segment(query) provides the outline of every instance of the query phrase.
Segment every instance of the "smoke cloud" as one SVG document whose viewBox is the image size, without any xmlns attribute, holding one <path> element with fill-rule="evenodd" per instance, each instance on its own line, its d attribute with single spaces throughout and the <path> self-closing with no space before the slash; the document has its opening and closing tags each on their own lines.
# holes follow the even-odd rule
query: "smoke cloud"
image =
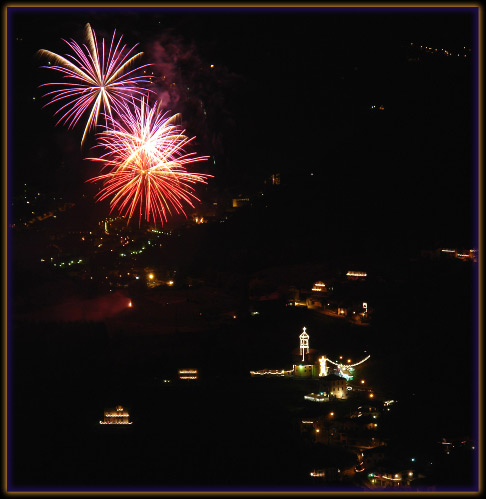
<svg viewBox="0 0 486 499">
<path fill-rule="evenodd" d="M 39 320 L 68 321 L 100 321 L 114 316 L 130 307 L 131 300 L 120 291 L 106 295 L 90 299 L 72 298 L 62 303 L 43 309 L 36 315 L 35 319 Z"/>
</svg>

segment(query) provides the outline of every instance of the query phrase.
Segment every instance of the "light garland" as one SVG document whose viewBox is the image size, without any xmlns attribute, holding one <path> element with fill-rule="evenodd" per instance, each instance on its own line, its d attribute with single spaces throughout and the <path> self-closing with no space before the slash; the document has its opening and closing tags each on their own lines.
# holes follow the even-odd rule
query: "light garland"
<svg viewBox="0 0 486 499">
<path fill-rule="evenodd" d="M 286 370 L 288 371 L 282 370 L 262 370 L 260 371 L 250 371 L 251 376 L 252 375 L 270 375 L 285 376 L 286 374 L 290 374 L 293 372 L 290 370 Z"/>
<path fill-rule="evenodd" d="M 98 422 L 101 424 L 132 424 L 132 422 L 127 422 L 119 421 L 117 422 L 103 421 Z"/>
<path fill-rule="evenodd" d="M 306 360 L 305 359 L 305 353 L 309 354 L 309 336 L 306 332 L 306 327 L 303 327 L 303 333 L 299 336 L 300 340 L 300 352 L 302 356 L 302 361 Z"/>
<path fill-rule="evenodd" d="M 344 364 L 340 364 L 329 359 L 327 359 L 327 361 L 341 368 L 348 369 L 346 368 L 353 367 L 359 365 L 364 362 L 370 358 L 370 355 L 369 355 L 360 361 L 354 364 L 350 364 L 346 365 Z"/>
</svg>

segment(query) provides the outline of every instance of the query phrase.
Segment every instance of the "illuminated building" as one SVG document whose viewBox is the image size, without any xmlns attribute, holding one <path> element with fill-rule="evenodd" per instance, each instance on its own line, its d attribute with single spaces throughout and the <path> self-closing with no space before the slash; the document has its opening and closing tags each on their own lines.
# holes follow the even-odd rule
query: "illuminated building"
<svg viewBox="0 0 486 499">
<path fill-rule="evenodd" d="M 304 399 L 307 400 L 314 402 L 325 402 L 329 401 L 329 398 L 325 392 L 322 392 L 318 393 L 311 393 L 304 396 Z"/>
<path fill-rule="evenodd" d="M 458 259 L 464 261 L 471 261 L 476 263 L 478 260 L 478 249 L 465 249 L 461 250 L 449 248 L 440 248 L 435 250 L 421 250 L 421 257 L 427 259 L 433 260 L 440 259 Z"/>
<path fill-rule="evenodd" d="M 317 292 L 327 292 L 326 284 L 320 281 L 314 283 L 312 290 L 312 291 Z"/>
<path fill-rule="evenodd" d="M 322 378 L 325 384 L 327 389 L 327 393 L 332 397 L 343 399 L 347 397 L 347 382 L 345 378 L 332 374 Z"/>
<path fill-rule="evenodd" d="M 374 486 L 384 488 L 407 488 L 411 486 L 412 481 L 420 476 L 414 471 L 416 470 L 408 469 L 399 471 L 391 472 L 369 473 L 368 476 L 369 479 Z"/>
<path fill-rule="evenodd" d="M 240 196 L 237 198 L 233 198 L 232 201 L 232 207 L 234 208 L 238 208 L 249 205 L 250 201 L 251 200 L 247 197 L 244 197 Z"/>
<path fill-rule="evenodd" d="M 179 369 L 178 371 L 179 379 L 184 380 L 194 380 L 198 379 L 198 370 L 196 369 Z"/>
<path fill-rule="evenodd" d="M 356 271 L 349 271 L 346 273 L 346 277 L 351 280 L 363 280 L 366 278 L 367 274 L 366 272 Z"/>
<path fill-rule="evenodd" d="M 312 377 L 317 377 L 318 373 L 318 366 L 314 364 L 310 364 L 302 365 L 304 364 L 300 364 L 298 365 L 294 365 L 293 368 L 293 372 L 294 376 L 299 377 L 303 377 L 307 378 Z"/>
<path fill-rule="evenodd" d="M 207 218 L 206 218 L 202 216 L 197 215 L 193 215 L 192 219 L 194 223 L 199 224 L 206 223 L 208 222 Z"/>
<path fill-rule="evenodd" d="M 114 410 L 108 410 L 104 412 L 104 420 L 99 422 L 101 424 L 133 424 L 129 420 L 129 414 L 121 405 L 117 405 Z"/>
</svg>

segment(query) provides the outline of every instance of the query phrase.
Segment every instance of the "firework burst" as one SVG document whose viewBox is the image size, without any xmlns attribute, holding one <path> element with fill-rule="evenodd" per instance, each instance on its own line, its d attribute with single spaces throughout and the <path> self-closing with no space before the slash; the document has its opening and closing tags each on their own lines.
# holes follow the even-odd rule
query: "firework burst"
<svg viewBox="0 0 486 499">
<path fill-rule="evenodd" d="M 38 51 L 39 55 L 48 57 L 55 65 L 43 66 L 60 72 L 71 82 L 48 83 L 40 86 L 54 85 L 61 87 L 44 94 L 51 99 L 46 105 L 58 103 L 62 106 L 56 111 L 55 115 L 62 114 L 57 123 L 67 123 L 70 128 L 74 127 L 85 113 L 90 112 L 84 131 L 81 143 L 83 143 L 88 131 L 94 128 L 101 112 L 111 117 L 113 109 L 134 98 L 146 95 L 149 90 L 139 88 L 139 84 L 150 83 L 150 76 L 137 76 L 133 73 L 149 65 L 144 65 L 129 69 L 144 53 L 133 54 L 136 45 L 128 50 L 126 45 L 121 46 L 122 36 L 116 42 L 114 32 L 109 49 L 105 50 L 105 40 L 101 41 L 101 52 L 95 33 L 88 23 L 85 28 L 87 44 L 79 45 L 75 40 L 65 41 L 75 54 L 64 57 L 44 49 Z"/>
<path fill-rule="evenodd" d="M 110 197 L 110 213 L 115 210 L 130 220 L 138 208 L 139 226 L 142 218 L 148 221 L 153 218 L 155 225 L 159 219 L 162 224 L 167 221 L 167 216 L 174 213 L 186 215 L 184 208 L 185 203 L 194 208 L 193 202 L 199 200 L 194 193 L 195 183 L 206 183 L 205 179 L 211 175 L 187 172 L 186 166 L 196 162 L 207 160 L 208 156 L 195 157 L 195 153 L 186 153 L 185 148 L 194 139 L 186 137 L 182 128 L 177 123 L 179 115 L 169 116 L 161 112 L 160 104 L 151 108 L 143 98 L 140 102 L 131 106 L 125 105 L 120 108 L 118 120 L 108 116 L 106 129 L 98 134 L 99 140 L 97 147 L 103 147 L 106 152 L 98 158 L 87 158 L 93 161 L 101 161 L 107 173 L 91 178 L 90 182 L 103 181 L 103 186 L 97 197 L 98 202 Z"/>
</svg>

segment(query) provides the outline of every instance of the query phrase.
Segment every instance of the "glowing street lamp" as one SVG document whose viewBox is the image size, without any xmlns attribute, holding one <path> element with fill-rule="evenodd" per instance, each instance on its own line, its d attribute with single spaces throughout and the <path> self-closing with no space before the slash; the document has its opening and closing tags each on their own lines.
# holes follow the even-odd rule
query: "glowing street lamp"
<svg viewBox="0 0 486 499">
<path fill-rule="evenodd" d="M 154 275 L 153 274 L 149 274 L 148 277 L 151 281 L 152 280 L 154 279 Z"/>
<path fill-rule="evenodd" d="M 365 380 L 361 380 L 361 384 L 364 384 L 365 382 Z"/>
</svg>

